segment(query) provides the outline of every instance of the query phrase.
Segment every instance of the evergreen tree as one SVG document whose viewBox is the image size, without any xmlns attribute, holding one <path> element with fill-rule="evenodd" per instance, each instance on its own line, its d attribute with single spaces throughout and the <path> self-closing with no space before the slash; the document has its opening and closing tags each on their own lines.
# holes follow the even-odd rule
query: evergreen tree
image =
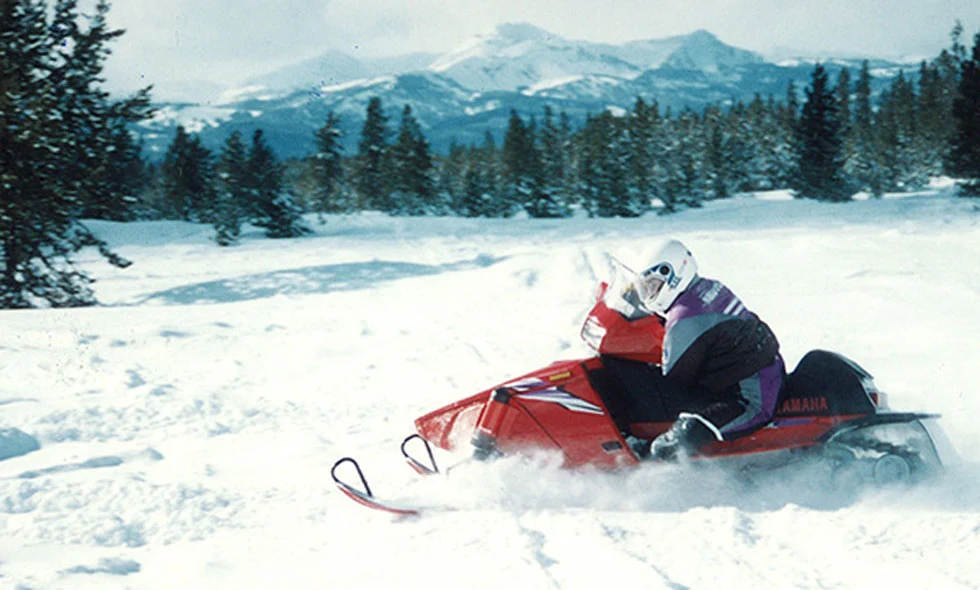
<svg viewBox="0 0 980 590">
<path fill-rule="evenodd" d="M 345 180 L 343 160 L 342 132 L 340 128 L 340 119 L 331 111 L 322 127 L 315 133 L 316 151 L 312 159 L 312 163 L 315 186 L 313 198 L 313 209 L 319 214 L 330 213 L 348 212 L 354 209 Z"/>
<path fill-rule="evenodd" d="M 872 91 L 869 64 L 866 59 L 862 64 L 854 90 L 851 127 L 845 138 L 845 156 L 844 173 L 854 184 L 854 189 L 867 191 L 879 198 L 885 191 L 885 179 L 875 140 L 875 117 L 872 102 Z"/>
<path fill-rule="evenodd" d="M 917 99 L 913 83 L 900 72 L 887 91 L 883 93 L 876 120 L 877 149 L 884 169 L 887 189 L 914 190 L 922 187 L 928 180 L 928 167 L 918 123 Z"/>
<path fill-rule="evenodd" d="M 242 222 L 251 204 L 251 194 L 249 184 L 249 175 L 246 148 L 239 131 L 233 131 L 225 142 L 217 168 L 218 185 L 216 195 L 216 204 L 213 223 L 216 232 L 215 241 L 223 247 L 236 243 L 240 235 Z"/>
<path fill-rule="evenodd" d="M 677 118 L 668 118 L 664 155 L 665 171 L 661 193 L 661 197 L 664 207 L 660 214 L 673 213 L 682 207 L 699 208 L 710 192 L 709 179 L 707 175 L 708 167 L 705 160 L 708 152 L 702 118 L 690 109 L 685 109 Z"/>
<path fill-rule="evenodd" d="M 388 175 L 389 169 L 389 154 L 387 118 L 383 111 L 382 100 L 378 97 L 372 97 L 368 103 L 365 120 L 361 133 L 354 183 L 363 207 L 369 209 L 384 211 L 391 211 L 393 207 L 391 201 Z"/>
<path fill-rule="evenodd" d="M 542 172 L 542 155 L 536 144 L 535 125 L 526 123 L 516 111 L 512 109 L 504 137 L 501 156 L 502 162 L 502 182 L 500 199 L 505 207 L 504 216 L 512 214 L 517 208 L 523 207 L 531 217 L 554 217 L 562 215 L 559 205 L 552 200 L 552 196 L 544 192 L 544 182 Z"/>
<path fill-rule="evenodd" d="M 467 149 L 466 160 L 466 167 L 463 178 L 464 188 L 462 199 L 459 205 L 459 214 L 469 217 L 502 217 L 512 214 L 512 205 L 500 198 L 500 155 L 493 136 L 488 130 L 482 146 L 471 146 Z"/>
<path fill-rule="evenodd" d="M 434 173 L 434 164 L 428 143 L 409 105 L 404 105 L 399 131 L 395 142 L 390 151 L 391 181 L 392 192 L 390 212 L 395 214 L 414 215 L 422 215 L 428 213 L 445 213 L 445 208 L 437 206 Z"/>
<path fill-rule="evenodd" d="M 303 221 L 300 210 L 284 183 L 284 168 L 265 139 L 262 130 L 256 130 L 253 135 L 247 161 L 247 181 L 251 193 L 253 224 L 266 230 L 266 236 L 272 238 L 293 238 L 309 233 L 310 229 Z"/>
<path fill-rule="evenodd" d="M 89 286 L 91 279 L 74 266 L 71 256 L 83 246 L 96 246 L 112 265 L 125 266 L 129 263 L 114 254 L 81 223 L 77 217 L 98 186 L 92 165 L 112 143 L 113 113 L 129 118 L 124 122 L 133 123 L 146 115 L 147 90 L 124 102 L 112 102 L 100 87 L 103 63 L 108 51 L 107 44 L 122 33 L 106 28 L 107 2 L 96 2 L 94 15 L 87 15 L 88 27 L 83 25 L 75 0 L 60 0 L 51 12 L 42 0 L 8 0 L 0 3 L 0 308 L 21 308 L 45 305 L 60 307 L 94 304 L 95 298 Z"/>
<path fill-rule="evenodd" d="M 552 107 L 545 105 L 544 116 L 539 136 L 539 147 L 541 166 L 540 172 L 542 196 L 536 206 L 529 210 L 529 214 L 539 217 L 566 217 L 570 215 L 572 196 L 569 192 L 569 178 L 570 174 L 569 149 L 571 138 L 567 114 L 562 112 L 559 123 L 555 122 Z"/>
<path fill-rule="evenodd" d="M 96 1 L 93 14 L 81 16 L 78 11 L 78 0 L 56 0 L 51 23 L 51 67 L 48 79 L 52 87 L 60 124 L 73 131 L 74 139 L 71 145 L 59 150 L 62 190 L 77 199 L 77 215 L 116 219 L 125 219 L 133 202 L 132 185 L 139 180 L 127 181 L 121 177 L 128 169 L 139 167 L 139 149 L 128 133 L 127 126 L 150 115 L 148 88 L 120 101 L 110 101 L 109 93 L 101 88 L 103 65 L 110 53 L 108 44 L 122 35 L 122 31 L 110 29 L 107 22 L 109 5 L 106 0 Z"/>
<path fill-rule="evenodd" d="M 705 174 L 710 190 L 709 195 L 714 199 L 729 198 L 736 191 L 744 187 L 747 182 L 747 156 L 745 143 L 739 139 L 730 124 L 730 120 L 734 120 L 740 115 L 736 107 L 726 118 L 716 106 L 705 111 L 700 135 L 704 137 L 705 154 L 704 159 L 706 166 Z"/>
<path fill-rule="evenodd" d="M 953 175 L 964 178 L 965 182 L 961 188 L 963 195 L 980 196 L 980 31 L 975 36 L 972 50 L 969 58 L 962 61 L 959 91 L 953 105 L 953 111 L 956 127 L 951 150 L 949 155 L 948 168 Z"/>
<path fill-rule="evenodd" d="M 660 178 L 662 177 L 662 163 L 660 159 L 663 149 L 661 133 L 662 122 L 657 103 L 648 104 L 641 98 L 637 98 L 629 118 L 630 160 L 630 168 L 631 190 L 638 201 L 649 203 L 659 197 Z"/>
<path fill-rule="evenodd" d="M 584 207 L 590 216 L 607 217 L 636 217 L 649 210 L 650 204 L 645 198 L 630 190 L 630 140 L 626 125 L 608 111 L 604 111 L 599 115 L 588 119 L 581 134 L 582 147 L 579 175 L 580 192 Z"/>
<path fill-rule="evenodd" d="M 844 135 L 848 134 L 852 125 L 851 92 L 851 76 L 850 72 L 846 67 L 842 67 L 838 74 L 837 82 L 834 91 L 837 105 L 838 117 L 842 127 L 842 131 Z"/>
<path fill-rule="evenodd" d="M 749 190 L 768 190 L 785 186 L 793 163 L 793 147 L 795 139 L 781 121 L 782 116 L 781 107 L 771 95 L 766 101 L 757 94 L 746 108 L 743 119 L 737 124 L 738 134 L 742 146 L 745 187 Z"/>
<path fill-rule="evenodd" d="M 90 191 L 81 205 L 80 217 L 123 221 L 130 221 L 138 216 L 137 206 L 143 193 L 147 190 L 151 180 L 151 172 L 148 164 L 142 157 L 142 146 L 136 142 L 125 118 L 118 117 L 107 131 L 109 135 L 107 149 L 102 159 L 94 163 L 89 172 L 92 185 L 99 189 Z"/>
<path fill-rule="evenodd" d="M 440 200 L 448 204 L 451 211 L 460 215 L 464 215 L 463 197 L 465 189 L 465 177 L 467 166 L 467 148 L 453 141 L 449 148 L 448 153 L 445 157 L 440 159 L 437 186 L 436 190 Z"/>
<path fill-rule="evenodd" d="M 797 197 L 831 201 L 848 201 L 851 195 L 847 181 L 843 173 L 844 162 L 843 153 L 843 126 L 839 118 L 838 105 L 832 89 L 829 85 L 827 71 L 818 63 L 814 68 L 810 85 L 806 90 L 806 100 L 802 108 L 797 134 L 798 142 L 797 146 L 796 177 L 792 186 Z"/>
<path fill-rule="evenodd" d="M 959 78 L 959 65 L 948 50 L 943 50 L 937 58 L 930 63 L 923 62 L 920 72 L 917 110 L 919 114 L 919 132 L 928 176 L 937 176 L 943 172 L 943 166 L 948 157 L 956 125 L 953 113 L 953 103 L 958 92 Z"/>
<path fill-rule="evenodd" d="M 489 180 L 487 166 L 481 162 L 477 154 L 471 154 L 471 164 L 466 168 L 463 178 L 463 191 L 458 208 L 459 214 L 468 217 L 496 217 L 496 210 L 493 204 L 494 194 L 492 184 Z"/>
<path fill-rule="evenodd" d="M 165 217 L 197 222 L 210 222 L 213 218 L 216 194 L 213 154 L 202 143 L 199 136 L 188 134 L 182 126 L 177 126 L 174 139 L 168 148 L 161 166 L 162 187 Z"/>
</svg>

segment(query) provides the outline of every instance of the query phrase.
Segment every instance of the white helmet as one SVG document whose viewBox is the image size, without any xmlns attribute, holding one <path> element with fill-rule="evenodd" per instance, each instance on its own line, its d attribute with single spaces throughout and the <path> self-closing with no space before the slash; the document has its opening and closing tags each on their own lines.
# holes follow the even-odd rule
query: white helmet
<svg viewBox="0 0 980 590">
<path fill-rule="evenodd" d="M 691 252 L 678 240 L 669 240 L 662 245 L 652 259 L 652 264 L 637 274 L 636 281 L 636 290 L 642 304 L 648 311 L 663 315 L 673 303 L 677 297 L 687 289 L 697 276 L 697 264 Z"/>
</svg>

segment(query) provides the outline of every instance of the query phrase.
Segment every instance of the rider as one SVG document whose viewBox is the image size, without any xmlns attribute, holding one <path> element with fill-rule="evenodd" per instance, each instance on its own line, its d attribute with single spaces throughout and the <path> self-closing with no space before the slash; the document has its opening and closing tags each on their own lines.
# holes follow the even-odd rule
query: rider
<svg viewBox="0 0 980 590">
<path fill-rule="evenodd" d="M 651 442 L 650 457 L 661 460 L 675 460 L 679 453 L 693 454 L 712 441 L 731 440 L 750 433 L 764 426 L 772 419 L 785 375 L 784 364 L 779 352 L 779 344 L 771 329 L 721 282 L 698 276 L 696 262 L 690 251 L 679 241 L 671 240 L 663 244 L 648 266 L 635 278 L 635 288 L 643 308 L 665 319 L 662 367 L 664 376 L 690 392 L 689 406 L 678 417 L 669 430 Z"/>
</svg>

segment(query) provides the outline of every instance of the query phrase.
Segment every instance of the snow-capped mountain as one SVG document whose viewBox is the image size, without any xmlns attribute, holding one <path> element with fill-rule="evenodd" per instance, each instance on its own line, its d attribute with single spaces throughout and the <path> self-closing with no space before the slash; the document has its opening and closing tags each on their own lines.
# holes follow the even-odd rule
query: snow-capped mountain
<svg viewBox="0 0 980 590">
<path fill-rule="evenodd" d="M 569 40 L 528 24 L 505 24 L 450 51 L 439 55 L 419 53 L 383 59 L 361 59 L 336 50 L 249 81 L 225 91 L 219 105 L 162 105 L 156 117 L 143 126 L 144 139 L 151 153 L 165 150 L 178 123 L 201 134 L 206 144 L 217 148 L 234 128 L 246 134 L 260 127 L 282 157 L 304 156 L 313 150 L 313 134 L 331 110 L 340 115 L 350 148 L 355 145 L 367 102 L 373 95 L 381 98 L 395 127 L 404 104 L 410 105 L 436 149 L 444 149 L 452 142 L 467 143 L 482 142 L 488 130 L 499 140 L 512 108 L 527 116 L 540 114 L 546 104 L 577 119 L 608 108 L 630 108 L 638 97 L 675 109 L 750 98 L 756 94 L 783 97 L 790 81 L 804 86 L 812 70 L 812 61 L 803 60 L 780 64 L 768 63 L 758 54 L 725 44 L 703 29 L 684 36 L 630 42 L 618 45 Z M 878 64 L 882 82 L 895 64 Z M 837 62 L 831 68 L 858 67 L 858 62 Z"/>
</svg>

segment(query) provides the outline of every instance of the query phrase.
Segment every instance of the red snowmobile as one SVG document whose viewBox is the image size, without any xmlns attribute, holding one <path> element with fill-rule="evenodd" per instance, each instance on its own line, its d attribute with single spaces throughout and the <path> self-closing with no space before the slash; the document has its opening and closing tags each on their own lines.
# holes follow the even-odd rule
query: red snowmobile
<svg viewBox="0 0 980 590">
<path fill-rule="evenodd" d="M 423 475 L 439 472 L 432 446 L 454 452 L 471 445 L 473 458 L 481 460 L 545 449 L 560 452 L 564 467 L 630 468 L 644 463 L 636 448 L 667 430 L 681 410 L 685 395 L 660 374 L 663 321 L 636 305 L 629 268 L 616 264 L 613 281 L 599 285 L 595 304 L 582 326 L 581 336 L 597 353 L 586 359 L 560 361 L 425 414 L 415 421 L 417 433 L 405 438 L 401 449 L 410 466 Z M 911 483 L 938 472 L 952 451 L 933 413 L 891 412 L 868 372 L 840 354 L 815 349 L 804 356 L 788 376 L 771 424 L 737 440 L 710 443 L 695 460 L 714 460 L 742 471 L 774 469 L 801 460 L 825 460 L 833 472 L 853 474 L 876 484 Z M 340 490 L 361 504 L 399 514 L 417 514 L 418 509 L 389 505 L 374 496 L 356 460 L 346 456 L 335 463 L 331 473 Z M 361 483 L 359 488 L 338 476 L 343 464 L 352 464 Z M 426 450 L 421 460 L 408 450 Z"/>
</svg>

